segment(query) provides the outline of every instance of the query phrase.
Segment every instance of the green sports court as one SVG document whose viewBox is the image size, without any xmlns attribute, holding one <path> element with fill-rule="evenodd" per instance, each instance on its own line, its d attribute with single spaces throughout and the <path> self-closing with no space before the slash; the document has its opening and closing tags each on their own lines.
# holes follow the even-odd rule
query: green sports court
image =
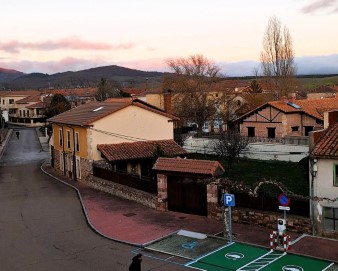
<svg viewBox="0 0 338 271">
<path fill-rule="evenodd" d="M 212 271 L 232 271 L 236 270 L 241 271 L 251 271 L 255 270 L 268 271 L 320 271 L 327 270 L 332 265 L 330 262 L 297 255 L 280 252 L 238 243 L 231 243 L 192 261 L 186 264 L 186 266 L 199 270 Z"/>
</svg>

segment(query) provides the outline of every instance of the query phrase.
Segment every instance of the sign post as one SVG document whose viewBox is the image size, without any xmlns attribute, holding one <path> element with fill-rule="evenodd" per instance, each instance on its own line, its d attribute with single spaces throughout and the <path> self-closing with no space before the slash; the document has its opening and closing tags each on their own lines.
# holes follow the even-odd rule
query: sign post
<svg viewBox="0 0 338 271">
<path fill-rule="evenodd" d="M 224 206 L 229 208 L 229 238 L 230 244 L 232 241 L 232 222 L 231 207 L 234 207 L 235 205 L 235 196 L 232 194 L 224 194 L 223 196 Z"/>
<path fill-rule="evenodd" d="M 286 220 L 286 211 L 289 211 L 290 209 L 289 205 L 290 203 L 290 198 L 288 198 L 285 194 L 281 193 L 278 197 L 278 201 L 280 205 L 279 208 L 279 210 L 283 210 L 284 212 L 284 220 Z"/>
</svg>

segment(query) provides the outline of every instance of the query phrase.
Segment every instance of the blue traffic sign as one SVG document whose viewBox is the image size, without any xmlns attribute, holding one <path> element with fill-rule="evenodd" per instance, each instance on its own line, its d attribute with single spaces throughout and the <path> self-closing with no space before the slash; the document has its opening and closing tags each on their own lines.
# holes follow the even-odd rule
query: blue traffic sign
<svg viewBox="0 0 338 271">
<path fill-rule="evenodd" d="M 232 194 L 224 194 L 224 205 L 227 206 L 234 207 L 235 205 L 235 196 Z"/>
</svg>

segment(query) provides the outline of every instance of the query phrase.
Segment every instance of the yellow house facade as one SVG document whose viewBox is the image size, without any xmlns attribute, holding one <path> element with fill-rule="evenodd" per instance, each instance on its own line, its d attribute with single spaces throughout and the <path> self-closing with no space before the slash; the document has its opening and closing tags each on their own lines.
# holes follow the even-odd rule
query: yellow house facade
<svg viewBox="0 0 338 271">
<path fill-rule="evenodd" d="M 92 162 L 103 159 L 100 152 L 97 147 L 100 144 L 114 144 L 135 142 L 173 139 L 173 122 L 176 118 L 162 110 L 158 109 L 139 100 L 127 99 L 111 99 L 106 102 L 96 102 L 85 104 L 67 111 L 48 120 L 52 125 L 53 135 L 51 139 L 51 161 L 54 168 L 75 179 L 89 178 L 92 173 Z"/>
</svg>

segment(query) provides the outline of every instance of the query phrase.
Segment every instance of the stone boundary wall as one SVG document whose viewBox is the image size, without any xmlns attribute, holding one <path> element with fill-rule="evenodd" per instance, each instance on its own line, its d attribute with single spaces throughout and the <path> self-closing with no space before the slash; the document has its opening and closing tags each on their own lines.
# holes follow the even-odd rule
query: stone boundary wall
<svg viewBox="0 0 338 271">
<path fill-rule="evenodd" d="M 109 181 L 96 177 L 92 176 L 92 177 L 85 180 L 81 180 L 84 184 L 88 185 L 93 188 L 116 196 L 122 198 L 134 201 L 150 208 L 156 209 L 157 205 L 157 196 L 152 194 L 135 189 L 119 184 Z"/>
<path fill-rule="evenodd" d="M 234 207 L 232 210 L 232 222 L 241 224 L 256 225 L 262 226 L 268 228 L 275 230 L 277 229 L 277 218 L 283 218 L 283 213 L 268 212 L 257 210 L 244 208 Z M 295 232 L 303 234 L 312 234 L 312 224 L 310 218 L 302 217 L 301 216 L 287 215 L 287 231 Z M 213 218 L 218 220 L 222 220 L 222 207 L 218 206 L 216 209 L 219 211 L 213 213 Z"/>
</svg>

